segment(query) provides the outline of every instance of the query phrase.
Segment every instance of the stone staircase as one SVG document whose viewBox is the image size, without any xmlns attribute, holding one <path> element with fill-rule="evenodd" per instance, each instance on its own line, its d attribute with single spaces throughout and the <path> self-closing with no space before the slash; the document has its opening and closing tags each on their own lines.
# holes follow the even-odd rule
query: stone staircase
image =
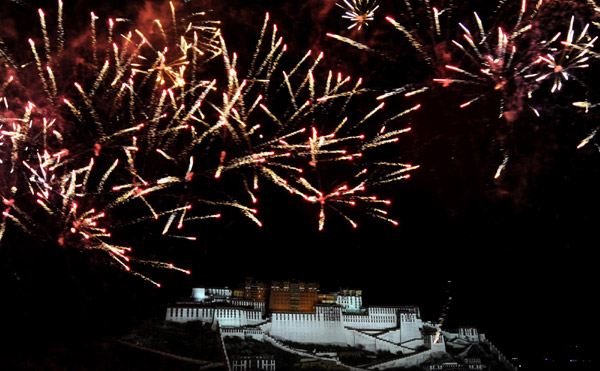
<svg viewBox="0 0 600 371">
<path fill-rule="evenodd" d="M 359 330 L 354 329 L 350 329 L 351 332 L 356 333 L 366 338 L 371 341 L 374 341 L 375 343 L 380 342 L 386 345 L 387 349 L 377 349 L 378 350 L 388 350 L 393 353 L 397 353 L 400 352 L 404 354 L 409 354 L 417 352 L 415 349 L 398 344 L 385 339 L 380 338 L 374 335 L 369 334 Z M 376 347 L 377 348 L 377 344 Z"/>
</svg>

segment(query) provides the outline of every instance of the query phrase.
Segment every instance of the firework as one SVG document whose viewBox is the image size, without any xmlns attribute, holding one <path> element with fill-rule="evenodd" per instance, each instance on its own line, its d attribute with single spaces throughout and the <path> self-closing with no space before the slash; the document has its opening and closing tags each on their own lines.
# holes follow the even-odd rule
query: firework
<svg viewBox="0 0 600 371">
<path fill-rule="evenodd" d="M 219 177 L 229 171 L 245 168 L 250 171 L 243 183 L 251 186 L 246 189 L 253 203 L 257 202 L 254 193 L 258 188 L 259 179 L 264 179 L 319 207 L 318 230 L 324 229 L 326 210 L 334 211 L 356 228 L 358 223 L 348 214 L 358 209 L 371 216 L 397 224 L 384 209 L 389 202 L 368 194 L 372 186 L 408 178 L 408 172 L 419 167 L 399 162 L 376 161 L 368 155 L 382 146 L 398 142 L 398 136 L 411 128 L 390 130 L 403 114 L 419 107 L 415 107 L 385 119 L 376 121 L 385 104 L 380 104 L 353 120 L 343 116 L 356 99 L 369 91 L 362 87 L 362 79 L 355 80 L 330 71 L 323 75 L 324 82 L 318 82 L 319 71 L 318 64 L 323 58 L 322 52 L 311 62 L 312 53 L 308 52 L 299 62 L 286 69 L 280 62 L 287 49 L 277 34 L 277 29 L 274 25 L 270 36 L 267 32 L 269 20 L 268 14 L 249 69 L 242 79 L 237 64 L 237 56 L 224 53 L 229 87 L 220 106 L 216 108 L 221 117 L 217 125 L 227 131 L 239 146 L 236 152 L 223 153 L 214 177 Z M 334 169 L 350 175 L 344 182 L 329 182 L 326 175 Z"/>
<path fill-rule="evenodd" d="M 516 22 L 510 31 L 505 31 L 502 27 L 498 27 L 493 36 L 484 29 L 483 22 L 477 13 L 473 13 L 478 31 L 474 33 L 462 23 L 458 23 L 463 32 L 463 43 L 453 40 L 453 44 L 463 51 L 474 64 L 475 68 L 471 71 L 461 67 L 446 64 L 445 69 L 458 74 L 461 78 L 452 78 L 434 79 L 434 82 L 440 83 L 445 87 L 452 83 L 465 84 L 477 87 L 483 91 L 472 98 L 460 104 L 460 108 L 464 108 L 495 91 L 500 92 L 500 118 L 504 115 L 505 101 L 508 95 L 513 94 L 508 87 L 518 76 L 522 76 L 534 65 L 540 60 L 526 61 L 516 61 L 517 49 L 517 39 L 532 29 L 532 24 L 525 21 L 526 7 L 525 0 L 518 14 Z M 531 95 L 531 90 L 527 90 L 527 94 Z M 520 87 L 515 90 L 520 91 Z"/>
<path fill-rule="evenodd" d="M 369 22 L 374 20 L 374 13 L 380 7 L 376 4 L 376 0 L 343 0 L 342 4 L 339 3 L 335 4 L 346 12 L 341 17 L 349 20 L 353 23 L 347 29 L 351 29 L 355 27 L 359 30 L 364 26 L 367 26 Z"/>
<path fill-rule="evenodd" d="M 380 49 L 356 40 L 353 35 L 345 36 L 329 32 L 326 36 L 356 48 L 383 56 L 387 60 L 392 60 L 400 65 L 405 56 L 399 57 L 395 56 L 397 48 L 403 50 L 406 41 L 415 53 L 419 61 L 415 60 L 415 64 L 422 62 L 426 63 L 427 68 L 419 68 L 419 73 L 427 72 L 433 74 L 432 78 L 440 74 L 438 66 L 449 62 L 450 53 L 448 49 L 448 37 L 444 31 L 443 25 L 448 23 L 456 6 L 452 0 L 444 2 L 437 7 L 427 0 L 410 1 L 406 0 L 397 4 L 400 8 L 398 17 L 386 16 L 385 20 L 396 32 L 391 32 L 388 36 L 389 41 Z M 384 99 L 397 95 L 403 95 L 407 97 L 429 91 L 431 87 L 429 81 L 420 80 L 411 83 L 398 88 L 387 89 L 384 93 L 380 95 L 379 99 Z M 398 39 L 395 35 L 400 35 Z"/>
<path fill-rule="evenodd" d="M 0 230 L 0 241 L 4 244 L 19 233 L 64 247 L 100 251 L 118 266 L 160 287 L 158 283 L 139 272 L 132 264 L 190 272 L 166 263 L 144 260 L 120 237 L 122 229 L 140 225 L 168 238 L 195 241 L 196 236 L 185 233 L 187 224 L 222 217 L 215 209 L 231 209 L 262 227 L 258 214 L 259 185 L 266 181 L 319 207 L 318 227 L 323 230 L 326 212 L 334 211 L 357 228 L 353 213 L 358 212 L 396 224 L 384 208 L 391 203 L 372 194 L 372 187 L 408 178 L 410 171 L 419 167 L 395 160 L 381 148 L 393 146 L 408 129 L 399 119 L 418 106 L 382 119 L 383 103 L 347 119 L 358 99 L 368 93 L 361 81 L 330 71 L 324 74 L 319 69 L 324 53 L 313 56 L 311 52 L 292 65 L 285 64 L 287 46 L 266 17 L 256 49 L 245 74 L 236 54 L 229 53 L 216 21 L 206 20 L 202 12 L 179 18 L 172 3 L 168 20 L 155 20 L 148 30 L 135 29 L 127 19 L 103 20 L 91 12 L 88 58 L 69 56 L 68 36 L 63 29 L 63 10 L 60 1 L 57 37 L 50 33 L 44 11 L 39 10 L 44 53 L 39 52 L 35 39 L 28 40 L 33 61 L 17 65 L 3 43 L 0 94 L 2 106 L 0 141 L 2 181 L 0 188 L 4 208 Z M 74 62 L 83 72 L 69 78 Z M 223 63 L 224 74 L 217 66 Z M 334 170 L 336 177 L 326 176 Z"/>
<path fill-rule="evenodd" d="M 377 40 L 365 42 L 364 36 L 359 43 L 352 35 L 329 33 L 326 36 L 372 54 L 385 55 L 385 62 L 394 64 L 393 70 L 406 70 L 405 59 L 417 56 L 429 68 L 420 68 L 418 73 L 434 75 L 428 81 L 416 80 L 407 85 L 394 88 L 384 87 L 384 93 L 377 98 L 383 100 L 396 95 L 411 96 L 436 90 L 440 87 L 454 91 L 463 100 L 457 104 L 457 108 L 465 110 L 481 100 L 498 106 L 497 116 L 504 124 L 497 127 L 497 137 L 502 155 L 502 163 L 497 167 L 494 177 L 498 178 L 506 169 L 510 155 L 508 147 L 514 136 L 513 123 L 528 111 L 538 118 L 548 100 L 537 92 L 547 81 L 551 82 L 549 90 L 553 93 L 559 92 L 569 80 L 577 80 L 583 88 L 587 89 L 580 75 L 599 55 L 593 50 L 597 38 L 590 35 L 590 26 L 593 22 L 585 23 L 581 15 L 597 11 L 597 6 L 591 1 L 586 5 L 571 1 L 555 3 L 540 0 L 512 2 L 499 1 L 490 7 L 486 17 L 454 1 L 406 0 L 390 7 L 399 12 L 384 19 L 398 32 L 389 34 L 386 42 L 377 46 Z M 412 47 L 413 55 L 394 58 L 393 53 L 407 43 Z M 574 15 L 566 25 L 555 20 L 557 12 L 573 11 Z M 466 11 L 472 14 L 472 22 L 466 23 L 453 21 Z M 565 28 L 566 32 L 555 32 L 558 27 Z M 452 37 L 457 32 L 461 38 Z M 380 31 L 385 32 L 382 24 Z"/>
<path fill-rule="evenodd" d="M 549 72 L 540 72 L 527 76 L 533 78 L 537 81 L 549 79 L 553 81 L 551 89 L 553 93 L 562 89 L 563 83 L 575 77 L 574 72 L 575 70 L 589 67 L 590 52 L 593 47 L 597 37 L 592 38 L 588 36 L 589 23 L 584 27 L 579 36 L 575 37 L 574 25 L 575 17 L 572 16 L 565 40 L 561 41 L 559 48 L 553 45 L 560 37 L 562 33 L 557 33 L 553 38 L 543 44 L 548 50 L 548 52 L 540 56 L 538 61 L 549 69 Z"/>
<path fill-rule="evenodd" d="M 1 71 L 3 78 L 10 73 L 0 85 L 0 95 L 4 104 L 1 116 L 0 152 L 3 180 L 0 190 L 4 207 L 0 230 L 0 242 L 5 243 L 15 234 L 15 228 L 34 239 L 64 246 L 105 252 L 111 261 L 131 272 L 130 263 L 180 270 L 175 267 L 132 257 L 132 247 L 117 243 L 112 231 L 130 223 L 126 219 L 130 217 L 137 222 L 151 220 L 155 223 L 164 223 L 163 235 L 175 228 L 181 229 L 185 221 L 211 217 L 191 214 L 191 205 L 179 195 L 165 194 L 166 190 L 185 183 L 191 178 L 193 159 L 169 158 L 182 166 L 160 172 L 150 172 L 149 164 L 171 151 L 175 140 L 192 130 L 187 121 L 199 114 L 199 103 L 211 88 L 210 82 L 199 78 L 199 68 L 220 53 L 218 37 L 218 22 L 201 20 L 203 14 L 192 14 L 182 27 L 171 26 L 161 40 L 152 40 L 139 31 L 124 33 L 120 39 L 113 40 L 114 20 L 108 19 L 108 39 L 102 39 L 101 19 L 91 12 L 90 31 L 91 60 L 87 65 L 86 74 L 94 77 L 73 82 L 70 89 L 63 91 L 59 89 L 72 62 L 66 55 L 63 21 L 63 4 L 59 0 L 59 14 L 56 41 L 48 31 L 44 10 L 38 10 L 45 53 L 39 54 L 34 39 L 28 39 L 35 63 L 18 66 L 2 44 L 2 63 L 10 67 Z M 38 82 L 30 82 L 31 66 L 36 69 Z M 134 272 L 140 277 L 160 286 L 140 272 Z M 44 92 L 41 96 L 34 90 L 39 84 Z M 99 67 L 99 57 L 106 55 L 106 61 Z M 157 50 L 161 42 L 169 45 Z M 151 61 L 145 68 L 141 61 Z M 145 213 L 140 217 L 133 217 L 138 212 Z M 194 84 L 186 83 L 185 79 L 192 79 Z M 174 51 L 172 61 L 169 47 Z M 19 102 L 33 100 L 23 105 Z"/>
<path fill-rule="evenodd" d="M 592 142 L 596 147 L 600 149 L 596 138 L 599 127 L 595 127 L 587 136 L 580 141 L 576 148 L 580 149 Z M 577 101 L 572 103 L 573 106 L 579 108 L 583 108 L 586 115 L 590 110 L 595 108 L 599 106 L 600 104 L 596 103 L 591 103 L 587 101 Z"/>
<path fill-rule="evenodd" d="M 385 17 L 386 21 L 393 26 L 395 30 L 400 31 L 402 38 L 408 41 L 421 58 L 433 67 L 434 59 L 443 58 L 441 54 L 443 48 L 437 47 L 445 42 L 442 30 L 442 17 L 449 18 L 452 10 L 455 6 L 453 1 L 449 1 L 446 7 L 441 8 L 433 6 L 429 0 L 424 0 L 412 1 L 406 0 L 402 2 L 403 8 L 400 12 L 403 20 L 399 22 L 396 18 L 389 16 Z M 331 37 L 357 48 L 365 50 L 371 50 L 369 47 L 350 38 L 331 33 L 326 36 Z M 403 40 L 396 45 L 400 46 Z M 344 6 L 347 8 L 348 4 Z"/>
<path fill-rule="evenodd" d="M 443 57 L 446 41 L 442 31 L 443 18 L 447 20 L 451 18 L 451 13 L 456 6 L 453 1 L 449 1 L 445 6 L 439 7 L 433 6 L 429 0 L 419 0 L 415 5 L 415 1 L 405 0 L 403 2 L 404 8 L 402 12 L 404 21 L 400 21 L 390 16 L 386 17 L 386 21 L 390 23 L 407 40 L 417 53 L 430 67 L 434 67 L 435 61 Z"/>
</svg>

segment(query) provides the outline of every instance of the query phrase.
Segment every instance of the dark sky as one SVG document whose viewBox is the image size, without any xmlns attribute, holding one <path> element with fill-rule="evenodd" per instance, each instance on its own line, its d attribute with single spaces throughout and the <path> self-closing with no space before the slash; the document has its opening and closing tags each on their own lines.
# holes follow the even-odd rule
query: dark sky
<svg viewBox="0 0 600 371">
<path fill-rule="evenodd" d="M 261 280 L 294 279 L 319 282 L 325 291 L 344 287 L 364 289 L 366 304 L 418 304 L 425 320 L 437 320 L 449 295 L 453 297 L 444 326 L 475 325 L 508 354 L 545 351 L 552 345 L 591 344 L 594 320 L 592 303 L 597 297 L 594 276 L 599 200 L 598 149 L 592 142 L 578 151 L 575 146 L 597 126 L 597 111 L 586 114 L 570 105 L 576 100 L 598 101 L 597 59 L 588 69 L 576 72 L 580 81 L 570 81 L 559 94 L 548 94 L 549 85 L 541 86 L 533 99 L 542 116 L 538 118 L 518 104 L 518 89 L 506 94 L 507 106 L 519 112 L 515 120 L 498 119 L 499 95 L 493 92 L 464 110 L 457 107 L 471 91 L 467 88 L 434 86 L 430 80 L 445 69 L 436 64 L 432 68 L 421 60 L 403 36 L 383 19 L 386 15 L 408 22 L 400 2 L 381 1 L 374 23 L 360 32 L 346 32 L 347 23 L 333 1 L 208 1 L 202 5 L 223 21 L 223 32 L 231 50 L 250 55 L 267 10 L 294 55 L 302 56 L 307 49 L 326 51 L 324 66 L 365 78 L 365 84 L 379 93 L 410 83 L 428 83 L 433 89 L 417 97 L 390 99 L 388 105 L 409 106 L 416 101 L 424 106 L 409 120 L 413 129 L 396 146 L 404 160 L 420 165 L 409 180 L 384 187 L 379 193 L 394 201 L 389 211 L 400 224 L 396 227 L 362 217 L 357 231 L 342 220 L 331 219 L 324 232 L 317 232 L 318 209 L 284 195 L 278 188 L 262 190 L 260 214 L 265 226 L 260 229 L 246 219 L 235 216 L 199 227 L 197 243 L 184 243 L 162 240 L 153 234 L 141 237 L 155 254 L 192 270 L 192 276 L 157 273 L 164 287 L 160 290 L 110 267 L 96 266 L 93 256 L 48 256 L 30 247 L 22 248 L 39 259 L 9 258 L 3 268 L 9 302 L 19 302 L 30 309 L 40 299 L 57 308 L 46 313 L 62 318 L 60 299 L 72 305 L 66 312 L 80 315 L 72 323 L 89 323 L 90 317 L 114 319 L 113 309 L 123 303 L 122 327 L 147 315 L 160 314 L 165 302 L 187 294 L 193 285 L 236 285 L 249 275 Z M 478 10 L 489 28 L 508 22 L 511 8 L 495 13 L 481 1 L 468 1 L 456 6 L 447 26 L 447 35 L 434 44 L 449 51 L 451 63 L 468 66 L 468 59 L 448 42 L 461 36 L 456 22 L 472 22 L 472 10 Z M 41 5 L 23 1 L 3 1 L 0 34 L 4 38 L 19 20 L 11 17 L 34 12 Z M 547 19 L 563 19 L 565 24 L 548 22 L 547 28 L 566 30 L 570 13 L 576 14 L 578 27 L 584 24 L 585 8 L 560 0 Z M 92 8 L 100 17 L 141 14 L 141 9 L 153 9 L 128 2 L 116 2 Z M 350 36 L 378 51 L 361 51 L 324 36 L 328 31 Z M 89 16 L 88 4 L 81 2 L 64 11 L 78 24 L 76 11 Z M 26 40 L 29 33 L 40 31 L 35 21 L 32 26 L 17 26 L 18 38 Z M 510 154 L 507 166 L 499 180 L 493 177 L 506 152 Z M 424 35 L 421 23 L 409 24 L 415 35 Z M 537 45 L 518 45 L 534 53 Z M 592 36 L 600 32 L 592 26 Z"/>
</svg>

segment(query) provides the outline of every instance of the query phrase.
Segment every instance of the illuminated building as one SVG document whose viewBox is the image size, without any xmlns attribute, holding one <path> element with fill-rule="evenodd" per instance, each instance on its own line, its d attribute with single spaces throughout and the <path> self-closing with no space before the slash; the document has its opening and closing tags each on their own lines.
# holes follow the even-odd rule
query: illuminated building
<svg viewBox="0 0 600 371">
<path fill-rule="evenodd" d="M 459 327 L 458 331 L 459 337 L 467 340 L 473 342 L 479 342 L 479 336 L 477 328 L 471 327 Z"/>
<path fill-rule="evenodd" d="M 249 336 L 259 339 L 265 334 L 278 338 L 296 342 L 361 346 L 368 350 L 376 351 L 383 350 L 396 352 L 414 349 L 425 344 L 423 334 L 424 324 L 420 316 L 419 308 L 414 306 L 396 306 L 392 307 L 372 306 L 362 307 L 362 292 L 358 290 L 343 290 L 337 293 L 319 295 L 317 283 L 272 282 L 268 311 L 266 309 L 266 301 L 235 298 L 229 288 L 193 288 L 191 300 L 178 302 L 167 308 L 166 320 L 178 322 L 199 321 L 211 324 L 214 328 L 219 327 L 225 336 Z M 245 286 L 252 292 L 265 294 L 264 286 L 255 283 Z"/>
<path fill-rule="evenodd" d="M 259 370 L 276 371 L 276 362 L 275 358 L 271 355 L 249 355 L 243 356 L 233 356 L 231 359 L 231 367 L 232 371 L 250 371 Z"/>
<path fill-rule="evenodd" d="M 241 289 L 234 289 L 233 292 L 233 298 L 240 299 L 244 299 L 245 297 L 245 290 Z"/>
<path fill-rule="evenodd" d="M 336 295 L 335 293 L 323 294 L 319 293 L 318 296 L 318 300 L 319 304 L 335 304 L 336 302 Z"/>
<path fill-rule="evenodd" d="M 269 307 L 269 311 L 274 312 L 313 312 L 318 301 L 318 285 L 314 283 L 294 282 L 287 281 L 281 282 L 274 281 L 271 285 L 270 292 Z"/>
<path fill-rule="evenodd" d="M 345 312 L 357 313 L 361 311 L 362 305 L 362 290 L 351 290 L 345 289 L 336 294 L 336 303 L 343 308 Z"/>
<path fill-rule="evenodd" d="M 269 291 L 269 287 L 265 284 L 261 282 L 257 282 L 250 278 L 248 278 L 245 283 L 244 290 L 244 297 L 246 300 L 261 301 L 267 301 Z"/>
<path fill-rule="evenodd" d="M 192 293 L 192 297 L 197 301 L 225 302 L 230 300 L 232 296 L 232 290 L 226 287 L 224 288 L 210 288 L 201 287 L 197 288 L 193 288 Z"/>
<path fill-rule="evenodd" d="M 403 368 L 422 365 L 438 358 L 446 352 L 446 342 L 451 343 L 454 348 L 463 348 L 478 342 L 488 344 L 500 362 L 508 364 L 506 358 L 473 327 L 462 327 L 457 331 L 442 330 L 438 324 L 422 320 L 419 308 L 415 306 L 363 306 L 361 290 L 342 290 L 336 293 L 319 294 L 317 284 L 296 283 L 286 282 L 272 282 L 269 294 L 264 284 L 246 282 L 245 293 L 256 299 L 241 299 L 229 289 L 195 288 L 189 301 L 181 301 L 167 307 L 166 320 L 178 322 L 200 321 L 218 329 L 222 337 L 251 338 L 260 341 L 267 341 L 289 352 L 291 348 L 280 341 L 300 343 L 346 346 L 373 352 L 389 352 L 397 356 L 376 365 L 377 369 Z M 251 359 L 237 358 L 232 369 L 248 369 L 251 365 Z M 471 362 L 467 367 L 478 370 L 481 365 Z M 268 310 L 266 310 L 266 300 L 255 300 L 270 295 Z M 438 368 L 429 368 L 435 370 L 455 366 L 443 364 Z M 265 363 L 265 367 L 271 367 L 271 363 Z"/>
</svg>

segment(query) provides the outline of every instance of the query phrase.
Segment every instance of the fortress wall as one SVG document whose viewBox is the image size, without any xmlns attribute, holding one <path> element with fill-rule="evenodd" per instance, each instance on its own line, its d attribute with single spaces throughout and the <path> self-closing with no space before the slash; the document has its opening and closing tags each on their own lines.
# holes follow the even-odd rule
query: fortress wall
<svg viewBox="0 0 600 371">
<path fill-rule="evenodd" d="M 231 308 L 216 308 L 214 317 L 216 322 L 218 322 L 221 327 L 238 327 L 256 324 L 262 322 L 262 314 L 260 310 L 249 309 Z"/>
<path fill-rule="evenodd" d="M 266 310 L 264 301 L 255 301 L 244 299 L 231 299 L 231 301 L 230 302 L 232 306 L 243 307 L 250 307 L 257 310 L 260 310 L 263 316 Z"/>
<path fill-rule="evenodd" d="M 216 325 L 217 320 L 222 327 L 238 327 L 257 324 L 262 322 L 262 314 L 261 310 L 241 308 L 214 308 L 194 306 L 178 306 L 167 308 L 166 320 L 177 322 L 200 321 L 214 325 Z"/>
<path fill-rule="evenodd" d="M 369 307 L 366 314 L 354 314 L 346 313 L 342 314 L 342 318 L 344 326 L 347 327 L 368 330 L 382 330 L 398 327 L 397 314 L 396 315 L 397 309 L 392 307 Z"/>
<path fill-rule="evenodd" d="M 349 329 L 345 329 L 344 333 L 346 340 L 346 344 L 350 346 L 356 347 L 360 346 L 365 348 L 366 350 L 374 352 L 381 351 L 388 351 L 394 353 L 400 353 L 406 350 L 402 347 L 371 335 L 366 334 L 356 330 Z"/>
<path fill-rule="evenodd" d="M 200 321 L 206 323 L 212 323 L 214 314 L 214 308 L 203 307 L 195 306 L 183 307 L 185 306 L 179 306 L 175 307 L 167 307 L 166 320 L 171 321 L 177 322 Z"/>
<path fill-rule="evenodd" d="M 405 342 L 401 343 L 402 346 L 408 348 L 412 349 L 416 349 L 423 345 L 424 345 L 424 339 L 422 338 L 417 338 L 419 339 L 415 339 Z"/>
<path fill-rule="evenodd" d="M 382 334 L 376 336 L 379 338 L 391 342 L 396 343 L 400 343 L 401 337 L 401 330 L 399 329 L 393 329 L 395 330 L 388 331 Z"/>
<path fill-rule="evenodd" d="M 465 339 L 472 342 L 478 342 L 479 340 L 479 336 L 477 328 L 473 327 L 460 327 L 458 330 L 458 334 L 459 338 Z"/>
<path fill-rule="evenodd" d="M 382 330 L 397 327 L 397 322 L 395 316 L 376 316 L 357 314 L 343 314 L 343 323 L 344 327 L 354 328 L 368 330 Z"/>
<path fill-rule="evenodd" d="M 264 338 L 262 330 L 255 328 L 221 328 L 220 330 L 222 337 L 234 337 L 245 338 L 249 337 L 257 340 L 262 341 Z"/>
<path fill-rule="evenodd" d="M 345 337 L 343 333 L 343 328 L 341 320 L 328 319 L 322 314 L 318 313 L 289 313 L 273 313 L 271 319 L 271 324 L 270 335 L 274 337 L 296 342 L 305 343 L 320 343 L 345 344 Z"/>
<path fill-rule="evenodd" d="M 400 329 L 400 342 L 403 343 L 415 339 L 419 339 L 422 337 L 421 332 L 422 326 L 423 328 L 422 322 L 415 313 L 399 313 Z"/>
</svg>

